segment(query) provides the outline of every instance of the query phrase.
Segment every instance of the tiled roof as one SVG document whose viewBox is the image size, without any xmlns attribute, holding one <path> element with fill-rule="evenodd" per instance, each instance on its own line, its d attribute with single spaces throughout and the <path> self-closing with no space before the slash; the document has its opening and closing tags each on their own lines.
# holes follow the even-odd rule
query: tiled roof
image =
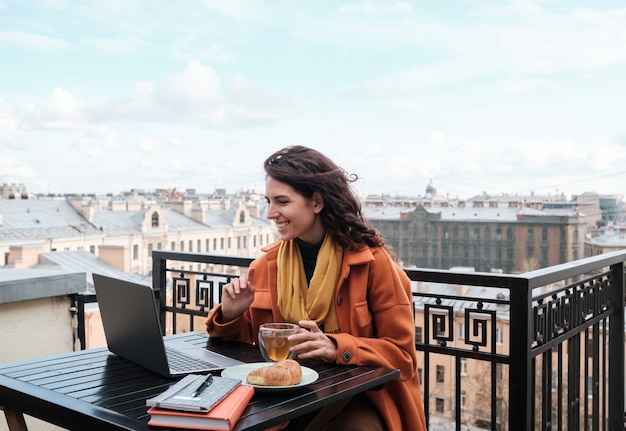
<svg viewBox="0 0 626 431">
<path fill-rule="evenodd" d="M 594 236 L 586 241 L 590 244 L 608 247 L 622 247 L 626 248 L 626 233 L 619 229 L 615 230 L 608 230 L 597 236 Z"/>
<path fill-rule="evenodd" d="M 85 273 L 87 291 L 94 292 L 92 274 L 97 273 L 134 282 L 151 286 L 152 282 L 151 277 L 123 271 L 101 260 L 91 253 L 84 251 L 61 251 L 59 252 L 51 252 L 39 254 L 39 264 L 36 268 L 40 270 L 51 267 L 56 267 L 66 272 L 75 273 L 81 272 Z"/>
<path fill-rule="evenodd" d="M 63 200 L 0 200 L 0 241 L 26 239 L 31 240 L 55 238 L 67 238 L 97 235 L 103 235 L 101 232 L 83 218 L 70 204 Z"/>
<path fill-rule="evenodd" d="M 392 206 L 376 207 L 363 207 L 363 215 L 370 220 L 399 220 L 402 214 L 410 214 L 417 210 L 424 211 L 430 214 L 439 214 L 442 221 L 491 221 L 516 222 L 518 215 L 529 216 L 535 216 L 574 215 L 571 211 L 565 210 L 558 211 L 554 210 L 547 211 L 543 211 L 528 207 L 520 208 L 501 204 L 496 207 L 452 206 L 442 206 L 411 208 L 405 208 Z"/>
<path fill-rule="evenodd" d="M 205 224 L 210 227 L 215 229 L 222 228 L 229 228 L 233 227 L 233 221 L 239 211 L 239 208 L 232 207 L 232 208 L 221 210 L 204 210 L 204 216 Z M 254 217 L 250 217 L 250 222 L 252 227 L 265 227 L 271 224 L 270 220 Z"/>
<path fill-rule="evenodd" d="M 110 236 L 141 234 L 141 225 L 145 217 L 146 212 L 151 209 L 144 209 L 136 211 L 112 211 L 106 208 L 105 210 L 97 211 L 94 216 L 94 225 L 107 231 Z M 165 208 L 163 210 L 165 214 L 167 224 L 170 231 L 198 231 L 208 229 L 206 226 L 183 214 L 173 209 Z"/>
</svg>

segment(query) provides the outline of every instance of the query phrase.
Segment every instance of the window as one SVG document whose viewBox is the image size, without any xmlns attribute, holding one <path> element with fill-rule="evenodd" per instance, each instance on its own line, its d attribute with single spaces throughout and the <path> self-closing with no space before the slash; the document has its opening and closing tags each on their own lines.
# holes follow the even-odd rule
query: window
<svg viewBox="0 0 626 431">
<path fill-rule="evenodd" d="M 415 334 L 416 342 L 421 343 L 422 343 L 422 327 L 415 327 Z"/>
<path fill-rule="evenodd" d="M 91 254 L 95 254 L 95 247 L 96 246 L 92 245 L 90 247 L 90 252 Z"/>
<path fill-rule="evenodd" d="M 201 252 L 201 240 L 199 240 L 201 239 L 197 240 L 197 252 Z M 208 250 L 209 249 L 205 250 L 208 251 Z"/>
<path fill-rule="evenodd" d="M 434 325 L 433 326 L 433 333 L 435 337 L 441 336 L 444 337 L 446 336 L 446 316 L 442 315 L 436 315 L 436 320 Z"/>
<path fill-rule="evenodd" d="M 458 324 L 458 333 L 457 338 L 463 340 L 465 336 L 465 326 L 463 322 L 462 322 Z"/>
<path fill-rule="evenodd" d="M 529 228 L 527 232 L 527 241 L 530 242 L 534 242 L 534 232 L 532 228 Z"/>
<path fill-rule="evenodd" d="M 548 232 L 547 228 L 543 228 L 542 231 L 542 241 L 548 241 Z"/>
<path fill-rule="evenodd" d="M 460 407 L 463 411 L 466 407 L 466 392 L 463 390 L 461 390 L 460 397 Z"/>
<path fill-rule="evenodd" d="M 467 358 L 461 358 L 460 361 L 460 375 L 465 376 L 467 376 Z"/>
<path fill-rule="evenodd" d="M 496 380 L 498 381 L 502 381 L 503 377 L 503 368 L 502 370 L 503 365 L 501 363 L 497 363 L 496 366 Z"/>
<path fill-rule="evenodd" d="M 184 251 L 184 241 L 180 241 L 180 251 Z"/>
<path fill-rule="evenodd" d="M 496 329 L 496 343 L 500 345 L 503 344 L 503 333 L 502 328 L 498 327 Z"/>
<path fill-rule="evenodd" d="M 154 227 L 159 227 L 159 216 L 157 212 L 156 211 L 152 213 L 151 218 L 151 226 Z"/>
<path fill-rule="evenodd" d="M 173 252 L 176 248 L 175 247 L 175 243 L 173 240 L 171 243 L 171 249 Z"/>
<path fill-rule="evenodd" d="M 138 260 L 139 259 L 138 252 L 138 245 L 136 244 L 134 245 L 133 246 L 133 258 L 134 260 Z"/>
<path fill-rule="evenodd" d="M 418 368 L 417 372 L 418 376 L 418 378 L 420 385 L 422 384 L 422 380 L 423 370 L 422 368 Z"/>
<path fill-rule="evenodd" d="M 443 413 L 444 411 L 445 400 L 442 398 L 437 397 L 436 400 L 436 411 L 440 413 Z"/>
<path fill-rule="evenodd" d="M 444 383 L 445 379 L 445 367 L 441 365 L 437 365 L 436 368 L 436 382 L 439 383 Z"/>
<path fill-rule="evenodd" d="M 193 250 L 193 241 L 191 240 L 189 240 L 189 252 L 192 252 Z"/>
<path fill-rule="evenodd" d="M 245 212 L 243 211 L 241 211 L 239 215 L 239 222 L 243 224 L 244 222 L 245 224 Z"/>
</svg>

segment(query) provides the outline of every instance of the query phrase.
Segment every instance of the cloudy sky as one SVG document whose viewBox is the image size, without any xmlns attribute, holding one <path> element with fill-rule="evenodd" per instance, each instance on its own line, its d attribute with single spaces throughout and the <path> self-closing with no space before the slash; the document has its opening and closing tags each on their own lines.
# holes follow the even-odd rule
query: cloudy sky
<svg viewBox="0 0 626 431">
<path fill-rule="evenodd" d="M 422 194 L 431 177 L 441 194 L 466 198 L 481 193 L 626 193 L 626 4 L 621 0 L 496 0 L 406 1 L 170 0 L 0 0 L 0 182 L 21 182 L 33 193 L 115 193 L 134 188 L 194 188 L 200 192 L 253 188 L 263 192 L 262 160 L 286 145 L 307 145 L 323 151 L 348 171 L 361 176 L 356 186 L 360 193 Z"/>
</svg>

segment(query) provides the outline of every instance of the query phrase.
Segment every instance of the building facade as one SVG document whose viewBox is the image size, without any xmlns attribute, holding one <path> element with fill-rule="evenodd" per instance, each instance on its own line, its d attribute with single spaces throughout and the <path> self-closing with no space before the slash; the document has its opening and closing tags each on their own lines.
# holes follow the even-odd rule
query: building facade
<svg viewBox="0 0 626 431">
<path fill-rule="evenodd" d="M 392 248 L 403 266 L 445 269 L 453 267 L 470 267 L 481 272 L 501 271 L 505 273 L 523 272 L 583 258 L 586 222 L 582 214 L 567 209 L 547 211 L 526 206 L 524 202 L 491 200 L 475 200 L 468 202 L 460 202 L 455 205 L 421 206 L 409 211 L 399 208 L 369 209 L 365 211 L 366 216 L 381 233 Z"/>
<path fill-rule="evenodd" d="M 194 202 L 159 202 L 149 199 L 129 199 L 84 197 L 68 199 L 0 200 L 0 240 L 1 266 L 23 269 L 37 265 L 40 254 L 57 251 L 86 251 L 126 272 L 150 276 L 152 269 L 152 250 L 161 250 L 248 256 L 255 256 L 261 253 L 261 247 L 275 241 L 275 230 L 270 221 L 263 217 L 259 202 L 241 198 L 224 198 L 219 205 L 202 200 Z"/>
</svg>

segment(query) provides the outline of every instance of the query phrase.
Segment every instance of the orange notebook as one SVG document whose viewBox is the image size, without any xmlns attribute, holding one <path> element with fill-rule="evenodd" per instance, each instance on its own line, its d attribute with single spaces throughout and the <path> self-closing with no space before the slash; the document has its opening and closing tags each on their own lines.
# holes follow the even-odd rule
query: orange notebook
<svg viewBox="0 0 626 431">
<path fill-rule="evenodd" d="M 148 425 L 157 426 L 210 430 L 220 430 L 231 431 L 252 398 L 254 394 L 254 388 L 246 385 L 240 385 L 223 400 L 209 411 L 206 413 L 197 413 L 181 411 L 161 409 L 152 406 L 148 411 L 151 416 Z"/>
</svg>

